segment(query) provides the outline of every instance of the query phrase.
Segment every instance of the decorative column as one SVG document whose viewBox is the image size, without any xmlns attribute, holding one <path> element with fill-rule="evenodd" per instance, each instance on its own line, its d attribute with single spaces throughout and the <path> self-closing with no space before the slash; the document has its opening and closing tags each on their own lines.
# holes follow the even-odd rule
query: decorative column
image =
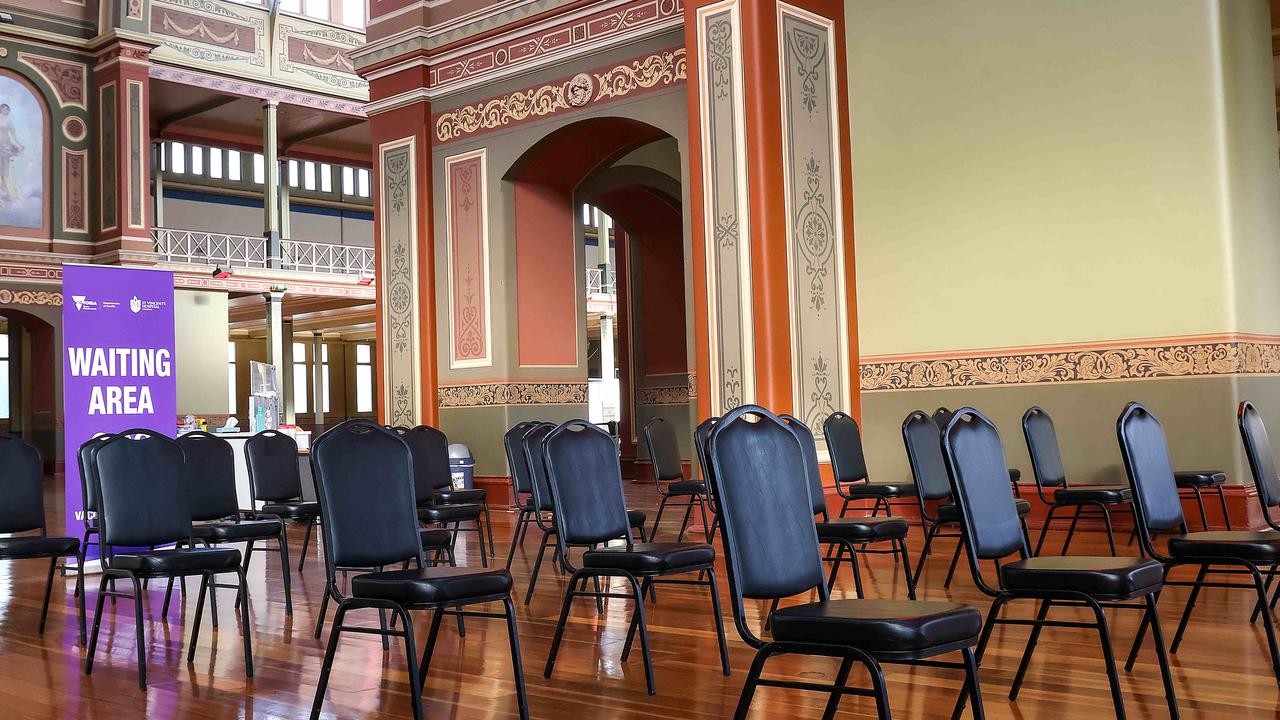
<svg viewBox="0 0 1280 720">
<path fill-rule="evenodd" d="M 266 305 L 266 326 L 267 334 L 266 338 L 267 360 L 276 369 L 278 390 L 281 394 L 278 404 L 280 420 L 284 421 L 284 411 L 287 394 L 285 390 L 285 337 L 283 323 L 283 304 L 284 292 L 276 291 L 271 291 L 263 294 Z"/>
<path fill-rule="evenodd" d="M 279 235 L 281 241 L 291 239 L 290 197 L 291 191 L 290 179 L 288 172 L 288 159 L 281 155 L 278 166 L 278 201 L 279 223 Z M 283 261 L 283 251 L 281 247 L 281 256 Z"/>
<path fill-rule="evenodd" d="M 699 414 L 705 417 L 751 401 L 797 416 L 816 429 L 827 415 L 839 409 L 857 415 L 858 403 L 851 180 L 844 53 L 843 4 L 834 0 L 809 0 L 787 3 L 770 0 L 693 1 L 685 5 L 689 67 L 691 208 L 693 215 Z"/>
<path fill-rule="evenodd" d="M 161 157 L 164 150 L 164 144 L 158 141 L 152 141 L 151 145 L 152 151 L 151 156 L 153 184 L 153 226 L 160 228 L 164 227 L 163 204 L 164 189 Z"/>
<path fill-rule="evenodd" d="M 281 253 L 280 186 L 280 168 L 278 152 L 278 103 L 274 100 L 265 100 L 263 106 L 264 204 L 264 237 L 266 241 L 268 267 L 279 269 L 282 265 Z"/>
<path fill-rule="evenodd" d="M 99 188 L 97 227 L 96 254 L 117 262 L 123 260 L 146 261 L 155 244 L 151 236 L 152 210 L 149 195 L 151 171 L 149 92 L 150 45 L 118 39 L 99 48 L 94 71 L 97 129 L 97 184 Z"/>
</svg>

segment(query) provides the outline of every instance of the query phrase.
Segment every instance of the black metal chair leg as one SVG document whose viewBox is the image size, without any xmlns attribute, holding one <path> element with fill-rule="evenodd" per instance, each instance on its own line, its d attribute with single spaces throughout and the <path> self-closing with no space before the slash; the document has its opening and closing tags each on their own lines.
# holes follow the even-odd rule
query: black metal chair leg
<svg viewBox="0 0 1280 720">
<path fill-rule="evenodd" d="M 530 604 L 531 600 L 539 575 L 540 569 L 545 551 L 547 547 L 550 533 L 544 533 L 540 544 L 535 563 L 530 579 L 524 602 L 526 606 Z"/>
<path fill-rule="evenodd" d="M 172 592 L 174 586 L 175 578 L 171 577 L 167 581 L 165 594 L 161 610 L 161 616 L 162 620 L 167 620 L 167 614 L 169 610 Z"/>
<path fill-rule="evenodd" d="M 1017 671 L 1008 696 L 1011 702 L 1016 700 L 1030 662 L 1045 620 L 1052 603 L 1048 600 L 1042 600 L 1033 626 L 1030 633 Z"/>
<path fill-rule="evenodd" d="M 1064 556 L 1068 555 L 1069 548 L 1073 538 L 1081 513 L 1082 506 L 1076 505 L 1075 509 L 1063 547 L 1060 554 Z"/>
<path fill-rule="evenodd" d="M 1102 514 L 1107 534 L 1108 541 L 1112 556 L 1118 556 L 1114 538 L 1113 526 L 1108 508 L 1102 504 L 1098 504 Z"/>
<path fill-rule="evenodd" d="M 315 523 L 315 517 L 308 520 L 303 543 L 300 552 L 298 568 L 298 572 L 302 572 L 305 564 L 306 556 Z"/>
<path fill-rule="evenodd" d="M 1192 611 L 1194 607 L 1206 575 L 1208 570 L 1208 565 L 1201 565 L 1195 583 L 1189 596 L 1173 640 L 1169 652 L 1175 655 L 1180 644 L 1191 616 Z"/>
<path fill-rule="evenodd" d="M 487 499 L 481 504 L 483 510 L 484 522 L 487 530 L 489 547 L 489 556 L 496 557 L 493 534 L 493 529 L 490 511 Z"/>
<path fill-rule="evenodd" d="M 425 687 L 425 683 L 444 614 L 442 610 L 436 609 L 433 613 L 427 641 L 423 651 L 422 659 L 419 664 L 417 676 L 417 683 L 419 688 Z"/>
<path fill-rule="evenodd" d="M 1157 599 L 1155 594 L 1148 594 L 1145 599 L 1146 607 L 1145 618 L 1151 627 L 1153 641 L 1155 645 L 1163 682 L 1167 704 L 1170 711 L 1171 720 L 1177 720 L 1179 716 L 1176 694 L 1157 610 Z"/>
<path fill-rule="evenodd" d="M 1050 505 L 1049 510 L 1044 521 L 1040 535 L 1035 548 L 1034 555 L 1039 556 L 1041 551 L 1055 513 L 1058 508 L 1056 505 Z"/>
<path fill-rule="evenodd" d="M 144 693 L 147 689 L 145 645 L 146 645 L 143 615 L 143 598 L 141 582 L 137 577 L 130 575 L 134 593 L 134 601 L 137 654 L 138 665 L 139 687 Z"/>
<path fill-rule="evenodd" d="M 1264 583 L 1264 589 L 1270 592 L 1277 573 L 1277 566 L 1271 566 L 1268 570 Z M 1255 624 L 1260 614 L 1263 610 L 1263 605 L 1260 603 L 1255 606 L 1250 618 L 1250 624 Z M 1276 598 L 1280 597 L 1280 588 L 1277 588 L 1276 593 L 1271 602 L 1271 607 L 1275 606 Z"/>
<path fill-rule="evenodd" d="M 938 529 L 938 524 L 934 523 L 928 528 L 917 565 L 913 576 L 918 580 L 921 575 L 925 561 L 931 550 L 931 546 Z"/>
<path fill-rule="evenodd" d="M 1232 529 L 1227 502 L 1225 498 L 1224 490 L 1222 485 L 1215 486 L 1222 510 L 1226 530 L 1231 531 Z"/>
<path fill-rule="evenodd" d="M 291 565 L 288 550 L 287 539 L 287 535 L 285 531 L 283 521 L 281 521 L 281 531 L 277 542 L 280 555 L 282 574 L 286 603 L 286 615 L 292 618 L 293 612 L 291 585 Z"/>
<path fill-rule="evenodd" d="M 241 569 L 247 574 L 252 555 L 255 540 L 249 540 L 246 543 L 242 558 Z M 241 604 L 241 597 L 238 595 L 234 604 L 233 609 L 238 610 Z"/>
<path fill-rule="evenodd" d="M 1123 696 L 1115 664 L 1105 612 L 1093 599 L 1087 598 L 1088 603 L 1094 612 L 1100 639 L 1105 666 L 1107 673 L 1117 720 L 1126 720 Z"/>
<path fill-rule="evenodd" d="M 639 630 L 648 694 L 651 696 L 656 694 L 656 690 L 646 622 L 644 612 L 644 597 L 639 584 L 633 576 L 627 575 L 627 578 L 631 584 L 636 604 L 634 611 L 639 619 Z"/>
<path fill-rule="evenodd" d="M 410 684 L 411 706 L 415 720 L 423 720 L 424 714 L 420 685 L 411 681 L 418 675 L 416 666 L 416 646 L 412 621 L 407 610 L 397 606 L 392 612 L 403 619 L 403 636 L 405 647 L 407 670 L 408 676 L 411 680 Z M 485 551 L 481 542 L 481 553 Z"/>
<path fill-rule="evenodd" d="M 664 493 L 661 498 L 652 528 L 649 534 L 649 536 L 656 539 L 660 522 L 670 497 L 669 495 Z"/>
<path fill-rule="evenodd" d="M 774 645 L 770 644 L 763 647 L 757 651 L 745 681 L 734 716 L 735 720 L 745 720 L 750 707 L 759 678 L 765 663 L 772 653 Z"/>
<path fill-rule="evenodd" d="M 517 699 L 521 720 L 529 720 L 528 705 L 518 633 L 515 606 L 509 594 L 503 600 L 506 616 L 511 653 L 513 673 L 516 689 Z"/>
<path fill-rule="evenodd" d="M 91 675 L 100 628 L 109 578 L 103 573 L 100 583 L 96 605 L 95 618 L 86 654 L 85 665 L 85 675 Z"/>
<path fill-rule="evenodd" d="M 75 595 L 78 607 L 80 643 L 82 647 L 86 644 L 86 623 L 85 600 L 84 565 L 84 558 L 82 554 L 77 565 L 77 575 Z"/>
<path fill-rule="evenodd" d="M 49 604 L 51 595 L 53 580 L 56 569 L 58 558 L 53 556 L 50 561 L 39 624 L 38 633 L 43 635 L 46 624 Z"/>
<path fill-rule="evenodd" d="M 1262 615 L 1268 643 L 1268 647 L 1275 675 L 1278 683 L 1280 683 L 1280 651 L 1277 647 L 1276 633 L 1273 620 L 1270 611 Z M 1261 602 L 1266 600 L 1266 594 L 1261 575 L 1255 567 L 1251 566 L 1249 568 L 1254 578 L 1255 587 Z"/>
<path fill-rule="evenodd" d="M 908 589 L 909 600 L 917 600 L 916 583 L 916 578 L 912 575 L 911 566 L 906 545 L 905 539 L 901 538 L 895 542 L 901 557 L 901 563 Z"/>
<path fill-rule="evenodd" d="M 726 677 L 730 676 L 731 672 L 719 594 L 714 569 L 710 567 L 707 571 L 707 582 L 710 592 L 713 609 L 713 615 L 716 626 L 718 643 L 723 673 Z"/>
<path fill-rule="evenodd" d="M 963 648 L 962 653 L 966 671 L 966 685 L 969 698 L 972 703 L 972 713 L 974 720 L 985 720 L 985 711 L 981 695 L 978 665 L 972 648 Z M 961 698 L 966 693 L 962 689 Z"/>
<path fill-rule="evenodd" d="M 514 556 L 517 546 L 522 539 L 522 533 L 526 528 L 527 523 L 530 522 L 529 511 L 525 509 L 521 509 L 519 513 L 514 533 L 513 534 L 508 556 L 505 567 L 509 570 L 513 562 Z"/>
<path fill-rule="evenodd" d="M 1202 521 L 1202 528 L 1205 532 L 1209 530 L 1206 509 L 1203 500 L 1202 490 L 1197 486 L 1192 486 L 1192 488 L 1201 517 Z"/>
<path fill-rule="evenodd" d="M 241 625 L 246 677 L 253 677 L 254 672 L 253 667 L 251 642 L 249 600 L 247 578 L 244 570 L 237 570 L 239 585 L 238 594 L 242 600 L 242 612 Z"/>
<path fill-rule="evenodd" d="M 640 615 L 633 612 L 631 622 L 629 623 L 628 632 L 622 650 L 620 658 L 621 662 L 626 662 L 629 658 L 635 635 L 639 622 Z M 646 576 L 641 584 L 641 596 L 647 593 L 648 589 L 652 584 L 652 578 Z"/>
<path fill-rule="evenodd" d="M 955 573 L 958 564 L 964 544 L 963 538 L 958 538 L 955 550 L 953 554 L 948 572 L 944 582 L 944 589 L 949 589 Z"/>
<path fill-rule="evenodd" d="M 839 704 L 843 694 L 840 690 L 846 685 L 854 660 L 850 657 L 843 658 L 837 675 L 833 684 L 833 688 L 823 714 L 823 720 L 833 720 L 838 709 Z"/>
<path fill-rule="evenodd" d="M 829 547 L 834 547 L 836 550 L 836 555 L 832 563 L 832 567 L 827 580 L 827 588 L 829 593 L 833 589 L 839 572 L 840 566 L 843 561 L 845 546 L 839 543 L 831 543 Z M 828 556 L 831 554 L 828 551 Z"/>
<path fill-rule="evenodd" d="M 691 497 L 686 505 L 686 511 L 683 518 L 681 528 L 677 537 L 677 542 L 682 542 L 688 526 L 692 513 L 693 506 Z"/>
<path fill-rule="evenodd" d="M 322 598 L 320 609 L 318 614 L 313 636 L 315 639 L 319 639 L 321 636 L 330 597 L 330 588 L 326 585 Z"/>
<path fill-rule="evenodd" d="M 187 663 L 190 664 L 194 662 L 196 646 L 198 639 L 203 616 L 204 604 L 210 580 L 209 574 L 205 573 L 202 576 L 198 591 L 196 611 L 188 647 Z"/>
<path fill-rule="evenodd" d="M 563 600 L 561 613 L 555 631 L 544 670 L 544 678 L 550 679 L 559 647 L 564 633 L 577 582 L 584 575 L 580 569 L 572 575 Z"/>
<path fill-rule="evenodd" d="M 312 708 L 310 716 L 311 720 L 318 720 L 320 713 L 338 642 L 341 633 L 342 623 L 348 608 L 344 603 L 338 603 L 332 628 L 323 659 Z M 326 600 L 329 595 L 326 588 Z"/>
</svg>

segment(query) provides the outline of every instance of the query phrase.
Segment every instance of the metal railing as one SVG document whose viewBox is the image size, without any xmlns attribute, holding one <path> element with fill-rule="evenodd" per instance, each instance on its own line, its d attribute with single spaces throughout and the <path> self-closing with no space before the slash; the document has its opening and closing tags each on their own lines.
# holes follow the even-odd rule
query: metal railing
<svg viewBox="0 0 1280 720">
<path fill-rule="evenodd" d="M 285 269 L 301 271 L 341 274 L 372 275 L 374 271 L 374 248 L 290 240 L 282 240 L 282 261 Z"/>
<path fill-rule="evenodd" d="M 161 228 L 155 228 L 152 232 L 155 243 L 155 250 L 164 260 L 178 263 L 219 265 L 231 267 L 268 268 L 267 246 L 265 238 L 261 237 Z M 374 271 L 374 250 L 370 248 L 292 240 L 281 240 L 282 269 L 307 272 L 354 275 L 372 275 Z"/>
<path fill-rule="evenodd" d="M 586 288 L 587 294 L 602 294 L 611 295 L 616 294 L 616 272 L 610 269 L 606 279 L 604 271 L 598 268 L 588 268 L 586 271 Z"/>
<path fill-rule="evenodd" d="M 226 265 L 232 267 L 266 268 L 267 264 L 267 250 L 265 238 L 261 237 L 160 228 L 152 230 L 156 252 L 168 261 L 181 263 Z"/>
</svg>

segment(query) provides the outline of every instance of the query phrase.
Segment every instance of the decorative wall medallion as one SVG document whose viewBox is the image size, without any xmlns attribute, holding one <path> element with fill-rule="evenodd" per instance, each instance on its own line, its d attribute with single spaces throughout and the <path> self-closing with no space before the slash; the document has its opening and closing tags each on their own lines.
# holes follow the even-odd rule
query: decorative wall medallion
<svg viewBox="0 0 1280 720">
<path fill-rule="evenodd" d="M 486 150 L 482 149 L 447 158 L 445 162 L 446 186 L 446 244 L 451 368 L 491 366 L 491 346 L 488 219 L 488 202 L 486 168 Z"/>
<path fill-rule="evenodd" d="M 779 71 L 781 97 L 784 191 L 787 233 L 788 285 L 792 354 L 792 397 L 796 415 L 814 428 L 836 410 L 848 411 L 852 405 L 851 370 L 845 289 L 843 199 L 839 164 L 844 148 L 839 132 L 838 83 L 833 46 L 836 42 L 832 20 L 784 3 L 778 3 Z M 820 453 L 825 441 L 818 439 Z"/>
<path fill-rule="evenodd" d="M 980 353 L 931 354 L 927 356 L 882 356 L 865 358 L 860 369 L 862 391 L 873 392 L 894 390 L 1023 385 L 1258 374 L 1280 374 L 1280 337 L 1238 334 L 1153 340 L 1005 350 Z"/>
<path fill-rule="evenodd" d="M 664 88 L 686 82 L 686 56 L 684 47 L 655 53 L 627 62 L 540 86 L 532 87 L 436 114 L 435 119 L 436 139 L 442 143 L 579 108 L 621 98 L 641 92 Z"/>
<path fill-rule="evenodd" d="M 60 107 L 75 107 L 86 109 L 87 84 L 85 66 L 79 63 L 61 60 L 33 54 L 19 52 L 18 57 L 19 61 L 29 66 L 52 87 Z"/>
<path fill-rule="evenodd" d="M 739 8 L 736 0 L 728 0 L 698 9 L 696 30 L 701 74 L 699 79 L 700 133 L 702 165 L 703 243 L 707 264 L 711 413 L 716 414 L 754 400 L 754 373 L 750 227 L 748 210 L 745 125 Z"/>
<path fill-rule="evenodd" d="M 65 119 L 62 124 L 62 130 L 65 137 L 70 141 L 77 142 L 84 140 L 87 134 L 87 129 L 85 123 L 81 118 L 74 116 L 70 116 Z"/>
<path fill-rule="evenodd" d="M 479 407 L 509 405 L 567 405 L 586 404 L 588 400 L 588 384 L 581 382 L 504 382 L 500 383 L 467 384 L 440 387 L 439 403 L 441 408 Z"/>
</svg>

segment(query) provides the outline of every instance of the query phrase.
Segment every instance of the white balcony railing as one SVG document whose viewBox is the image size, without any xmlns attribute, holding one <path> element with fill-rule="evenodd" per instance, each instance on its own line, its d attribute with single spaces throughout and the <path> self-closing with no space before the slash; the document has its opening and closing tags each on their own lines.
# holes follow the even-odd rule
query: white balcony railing
<svg viewBox="0 0 1280 720">
<path fill-rule="evenodd" d="M 586 290 L 588 295 L 603 294 L 608 295 L 612 295 L 616 293 L 616 272 L 611 270 L 608 272 L 607 279 L 602 269 L 596 268 L 588 268 L 586 271 Z"/>
<path fill-rule="evenodd" d="M 220 265 L 230 267 L 267 268 L 268 264 L 266 240 L 262 237 L 161 228 L 154 228 L 155 251 L 166 261 L 179 263 Z M 372 248 L 292 240 L 281 240 L 282 269 L 307 272 L 354 275 L 372 275 L 374 271 L 374 252 Z"/>
<path fill-rule="evenodd" d="M 285 268 L 292 270 L 339 274 L 372 275 L 374 266 L 374 248 L 349 246 L 292 240 L 283 240 L 282 245 L 282 261 Z"/>
</svg>

